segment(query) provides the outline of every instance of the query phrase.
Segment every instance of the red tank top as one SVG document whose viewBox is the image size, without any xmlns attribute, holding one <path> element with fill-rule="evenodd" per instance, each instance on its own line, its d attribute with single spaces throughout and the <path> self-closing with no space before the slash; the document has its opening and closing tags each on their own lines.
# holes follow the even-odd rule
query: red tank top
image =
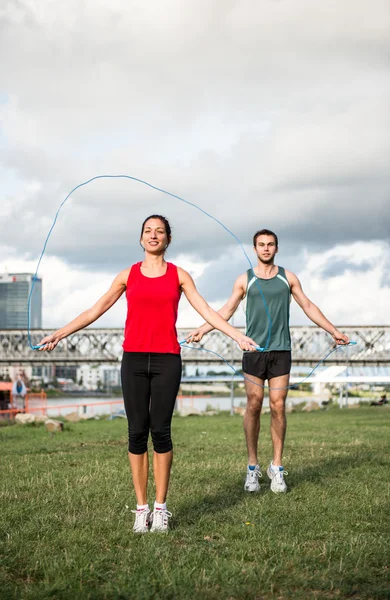
<svg viewBox="0 0 390 600">
<path fill-rule="evenodd" d="M 167 269 L 165 274 L 159 277 L 151 278 L 144 276 L 141 271 L 141 261 L 132 266 L 128 279 L 126 293 L 128 310 L 125 326 L 125 334 L 123 348 L 126 352 L 148 352 L 180 354 L 180 346 L 177 339 L 176 323 L 178 308 L 181 292 L 177 267 L 171 263 L 167 263 Z"/>
</svg>

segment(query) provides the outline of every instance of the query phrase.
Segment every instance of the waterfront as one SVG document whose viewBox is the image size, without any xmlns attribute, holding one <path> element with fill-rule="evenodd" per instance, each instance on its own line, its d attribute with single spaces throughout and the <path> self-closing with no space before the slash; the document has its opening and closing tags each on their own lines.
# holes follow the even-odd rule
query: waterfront
<svg viewBox="0 0 390 600">
<path fill-rule="evenodd" d="M 59 399 L 47 399 L 47 414 L 49 417 L 64 416 L 77 412 L 81 417 L 88 418 L 104 415 L 113 415 L 124 410 L 123 398 L 119 397 L 63 397 Z M 178 397 L 176 405 L 177 410 L 185 412 L 191 410 L 202 413 L 208 410 L 217 411 L 231 411 L 232 399 L 228 396 L 211 396 L 185 396 Z M 292 397 L 287 400 L 290 405 L 313 401 L 319 404 L 325 398 L 313 395 Z M 233 408 L 244 407 L 246 403 L 246 399 L 242 396 L 238 396 L 233 398 Z M 263 405 L 265 408 L 269 408 L 269 399 L 266 395 Z"/>
</svg>

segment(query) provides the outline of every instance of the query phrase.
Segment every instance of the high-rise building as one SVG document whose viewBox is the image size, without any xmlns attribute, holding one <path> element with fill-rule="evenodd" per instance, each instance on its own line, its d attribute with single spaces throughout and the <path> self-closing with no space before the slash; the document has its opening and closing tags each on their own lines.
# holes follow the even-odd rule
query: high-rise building
<svg viewBox="0 0 390 600">
<path fill-rule="evenodd" d="M 28 325 L 28 299 L 33 285 L 34 275 L 25 273 L 4 273 L 0 275 L 0 329 L 27 329 Z M 30 307 L 30 329 L 42 328 L 42 279 L 36 278 L 31 296 Z"/>
</svg>

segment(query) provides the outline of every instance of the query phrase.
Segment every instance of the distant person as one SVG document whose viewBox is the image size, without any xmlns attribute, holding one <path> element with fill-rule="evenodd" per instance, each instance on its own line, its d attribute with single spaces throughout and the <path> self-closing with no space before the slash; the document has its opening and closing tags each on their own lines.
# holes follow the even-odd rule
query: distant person
<svg viewBox="0 0 390 600">
<path fill-rule="evenodd" d="M 13 403 L 14 407 L 21 411 L 25 411 L 25 400 L 27 393 L 27 389 L 25 384 L 19 375 L 13 383 L 12 389 Z"/>
<path fill-rule="evenodd" d="M 388 403 L 386 393 L 385 393 L 380 396 L 380 400 L 378 401 L 372 401 L 370 404 L 370 406 L 381 406 Z"/>
<path fill-rule="evenodd" d="M 129 443 L 129 457 L 137 505 L 133 530 L 138 533 L 146 533 L 151 523 L 151 531 L 167 531 L 170 513 L 167 509 L 166 503 L 172 460 L 171 421 L 182 372 L 180 346 L 177 339 L 176 324 L 179 299 L 183 291 L 190 303 L 206 321 L 235 340 L 243 351 L 255 350 L 256 343 L 231 326 L 209 306 L 198 292 L 190 275 L 181 268 L 165 261 L 165 252 L 171 242 L 171 228 L 167 219 L 160 215 L 153 215 L 144 220 L 141 230 L 140 243 L 144 251 L 144 259 L 119 273 L 108 290 L 93 307 L 84 312 L 66 326 L 41 340 L 42 350 L 53 350 L 60 340 L 96 321 L 105 312 L 126 292 L 128 310 L 126 321 L 121 374 L 124 400 L 128 421 Z M 150 431 L 154 449 L 153 463 L 156 495 L 153 512 L 150 511 L 147 499 L 148 469 L 148 459 L 147 444 Z"/>
<path fill-rule="evenodd" d="M 271 434 L 273 446 L 273 458 L 267 469 L 267 474 L 271 482 L 271 490 L 276 493 L 287 491 L 282 460 L 286 428 L 285 403 L 288 390 L 291 366 L 291 342 L 289 326 L 291 296 L 295 299 L 310 320 L 330 334 L 337 344 L 346 344 L 350 341 L 347 336 L 339 331 L 306 296 L 296 275 L 273 263 L 278 249 L 278 239 L 276 234 L 266 228 L 256 232 L 253 238 L 253 244 L 257 259 L 256 267 L 239 276 L 235 282 L 231 296 L 225 305 L 218 311 L 223 318 L 230 319 L 243 299 L 246 298 L 246 332 L 261 347 L 267 347 L 264 352 L 244 353 L 242 362 L 247 396 L 247 405 L 244 417 L 244 426 L 248 455 L 248 461 L 244 489 L 249 492 L 260 491 L 259 479 L 261 474 L 258 458 L 258 443 L 260 428 L 260 418 L 264 394 L 264 384 L 268 379 L 271 416 Z M 199 342 L 205 334 L 213 329 L 212 325 L 204 324 L 187 337 L 187 342 Z M 272 322 L 271 336 L 268 347 L 269 318 L 260 293 L 259 286 L 265 298 Z"/>
<path fill-rule="evenodd" d="M 8 402 L 6 398 L 6 396 L 3 390 L 0 390 L 0 410 L 7 410 L 8 408 Z"/>
</svg>

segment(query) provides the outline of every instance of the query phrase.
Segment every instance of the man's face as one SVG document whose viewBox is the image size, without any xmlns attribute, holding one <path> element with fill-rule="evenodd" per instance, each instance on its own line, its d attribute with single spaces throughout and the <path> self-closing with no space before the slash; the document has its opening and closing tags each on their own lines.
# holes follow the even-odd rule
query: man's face
<svg viewBox="0 0 390 600">
<path fill-rule="evenodd" d="M 276 246 L 274 237 L 267 235 L 261 235 L 257 237 L 255 249 L 256 254 L 259 260 L 264 264 L 273 264 L 274 257 L 278 250 Z"/>
</svg>

